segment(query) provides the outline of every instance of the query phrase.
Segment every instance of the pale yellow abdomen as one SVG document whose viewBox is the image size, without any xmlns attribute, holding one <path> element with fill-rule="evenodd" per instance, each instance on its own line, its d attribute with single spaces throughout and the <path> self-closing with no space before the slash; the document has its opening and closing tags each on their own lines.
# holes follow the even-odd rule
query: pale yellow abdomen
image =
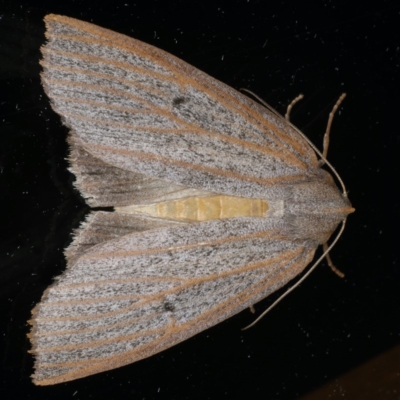
<svg viewBox="0 0 400 400">
<path fill-rule="evenodd" d="M 134 205 L 116 208 L 117 212 L 127 213 L 138 212 L 147 214 L 155 217 L 175 220 L 198 221 L 205 221 L 228 218 L 241 217 L 264 217 L 268 209 L 268 205 L 265 200 L 222 195 L 216 195 L 204 197 L 190 197 L 146 205 Z"/>
</svg>

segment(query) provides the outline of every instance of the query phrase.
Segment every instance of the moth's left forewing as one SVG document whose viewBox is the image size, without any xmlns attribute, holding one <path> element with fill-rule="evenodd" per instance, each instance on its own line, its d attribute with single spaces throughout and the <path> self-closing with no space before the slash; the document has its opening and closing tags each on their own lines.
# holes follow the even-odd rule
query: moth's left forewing
<svg viewBox="0 0 400 400">
<path fill-rule="evenodd" d="M 262 197 L 266 187 L 281 182 L 288 183 L 303 180 L 317 169 L 317 161 L 314 153 L 300 136 L 277 116 L 239 93 L 171 55 L 144 43 L 83 22 L 60 16 L 47 16 L 46 21 L 48 42 L 43 49 L 43 84 L 55 110 L 63 117 L 64 121 L 80 138 L 87 151 L 110 165 L 188 187 L 240 196 Z"/>
<path fill-rule="evenodd" d="M 40 304 L 34 311 L 34 327 L 31 338 L 36 359 L 34 379 L 37 384 L 51 384 L 74 379 L 127 364 L 149 356 L 182 341 L 255 303 L 280 287 L 303 270 L 313 257 L 314 249 L 282 239 L 279 233 L 280 221 L 254 218 L 209 221 L 204 223 L 158 229 L 127 235 L 92 247 L 69 268 L 45 294 Z"/>
</svg>

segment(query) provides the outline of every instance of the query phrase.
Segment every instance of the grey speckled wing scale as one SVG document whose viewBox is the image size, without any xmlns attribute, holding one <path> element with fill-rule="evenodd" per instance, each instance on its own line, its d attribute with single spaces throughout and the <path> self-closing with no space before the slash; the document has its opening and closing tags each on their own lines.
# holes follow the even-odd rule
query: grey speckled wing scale
<svg viewBox="0 0 400 400">
<path fill-rule="evenodd" d="M 303 270 L 310 262 L 318 245 L 326 242 L 338 225 L 352 209 L 346 195 L 339 192 L 329 174 L 320 168 L 315 153 L 299 132 L 281 117 L 171 55 L 144 43 L 81 21 L 49 14 L 45 19 L 48 43 L 42 48 L 43 84 L 53 107 L 70 129 L 70 168 L 76 176 L 76 185 L 91 206 L 114 206 L 115 212 L 94 212 L 76 233 L 73 243 L 66 251 L 68 268 L 44 294 L 41 301 L 33 311 L 31 338 L 35 363 L 34 384 L 44 385 L 67 381 L 114 368 L 142 359 L 178 343 L 248 307 L 284 285 Z"/>
<path fill-rule="evenodd" d="M 43 49 L 43 84 L 55 110 L 93 155 L 110 165 L 186 186 L 241 196 L 253 195 L 262 197 L 265 191 L 264 186 L 284 181 L 298 181 L 310 175 L 317 166 L 316 156 L 305 141 L 283 121 L 253 101 L 171 55 L 141 42 L 83 22 L 63 17 L 47 17 L 47 42 Z"/>
<path fill-rule="evenodd" d="M 138 234 L 131 234 L 96 246 L 82 255 L 76 263 L 66 271 L 58 282 L 45 293 L 44 299 L 37 308 L 33 333 L 36 359 L 35 381 L 39 384 L 55 383 L 73 379 L 128 364 L 163 350 L 233 315 L 263 298 L 280 287 L 297 274 L 311 261 L 314 251 L 299 244 L 294 247 L 290 241 L 283 241 L 268 222 L 263 226 L 248 218 L 244 220 L 234 219 L 220 220 L 179 227 L 153 230 Z M 268 253 L 274 255 L 266 259 Z"/>
</svg>

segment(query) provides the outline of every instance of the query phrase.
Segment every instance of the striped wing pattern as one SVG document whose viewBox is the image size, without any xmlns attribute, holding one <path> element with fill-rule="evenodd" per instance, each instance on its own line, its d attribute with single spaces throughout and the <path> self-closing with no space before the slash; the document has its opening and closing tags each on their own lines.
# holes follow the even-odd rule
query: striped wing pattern
<svg viewBox="0 0 400 400">
<path fill-rule="evenodd" d="M 55 110 L 70 129 L 71 169 L 77 176 L 77 186 L 92 206 L 113 206 L 210 193 L 263 198 L 266 188 L 279 182 L 288 183 L 306 181 L 315 174 L 318 166 L 316 156 L 305 141 L 279 117 L 239 93 L 171 55 L 141 42 L 90 24 L 65 17 L 49 15 L 46 19 L 48 43 L 42 48 L 43 84 Z M 313 257 L 317 242 L 293 240 L 280 218 L 238 218 L 189 224 L 144 217 L 99 212 L 91 214 L 67 251 L 68 268 L 45 293 L 33 312 L 31 338 L 35 364 L 34 383 L 44 385 L 67 381 L 125 365 L 168 348 L 248 307 L 279 288 L 303 270 Z"/>
<path fill-rule="evenodd" d="M 241 94 L 167 53 L 144 43 L 87 23 L 64 17 L 51 15 L 46 17 L 48 43 L 42 48 L 43 84 L 55 110 L 63 117 L 65 123 L 77 134 L 88 151 L 110 165 L 189 187 L 242 196 L 262 197 L 265 186 L 280 182 L 302 181 L 311 175 L 318 164 L 315 154 L 295 130 L 290 128 L 277 116 Z"/>
<path fill-rule="evenodd" d="M 33 377 L 36 384 L 46 385 L 70 380 L 131 363 L 167 348 L 233 315 L 263 298 L 283 285 L 303 270 L 313 257 L 314 249 L 283 240 L 278 234 L 279 222 L 255 218 L 242 218 L 201 223 L 130 234 L 92 247 L 75 262 L 45 293 L 41 302 L 33 311 L 33 329 L 31 335 L 36 362 L 36 371 Z M 266 259 L 266 254 L 274 254 Z"/>
</svg>

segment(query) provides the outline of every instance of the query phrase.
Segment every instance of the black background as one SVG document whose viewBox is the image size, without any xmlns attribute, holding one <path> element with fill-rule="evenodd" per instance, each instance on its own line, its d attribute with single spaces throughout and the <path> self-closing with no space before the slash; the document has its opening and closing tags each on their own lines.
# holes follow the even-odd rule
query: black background
<svg viewBox="0 0 400 400">
<path fill-rule="evenodd" d="M 331 398 L 400 398 L 400 360 L 383 373 L 397 378 L 397 392 L 384 386 L 371 389 L 363 376 L 353 384 L 352 391 L 341 383 L 340 376 L 398 345 L 400 341 L 399 260 L 395 245 L 399 213 L 399 140 L 400 6 L 398 1 L 326 1 L 184 0 L 42 1 L 34 2 L 0 1 L 0 164 L 1 238 L 0 245 L 1 353 L 0 398 L 57 399 L 296 399 L 330 382 Z M 35 387 L 30 380 L 33 362 L 28 339 L 30 311 L 44 290 L 65 267 L 63 249 L 71 242 L 71 231 L 78 226 L 88 212 L 87 206 L 72 185 L 74 179 L 67 169 L 66 129 L 52 110 L 40 84 L 39 49 L 44 42 L 43 15 L 52 12 L 78 18 L 134 37 L 166 50 L 233 87 L 250 89 L 282 113 L 290 101 L 302 92 L 306 98 L 293 109 L 292 121 L 320 147 L 328 115 L 339 95 L 345 91 L 348 95 L 333 123 L 329 159 L 343 178 L 356 213 L 349 216 L 346 230 L 331 255 L 335 263 L 347 276 L 339 280 L 323 262 L 308 279 L 252 329 L 241 331 L 255 316 L 246 311 L 164 352 L 129 366 L 72 382 L 49 387 Z M 256 305 L 257 313 L 263 312 L 276 296 L 271 297 Z"/>
</svg>

